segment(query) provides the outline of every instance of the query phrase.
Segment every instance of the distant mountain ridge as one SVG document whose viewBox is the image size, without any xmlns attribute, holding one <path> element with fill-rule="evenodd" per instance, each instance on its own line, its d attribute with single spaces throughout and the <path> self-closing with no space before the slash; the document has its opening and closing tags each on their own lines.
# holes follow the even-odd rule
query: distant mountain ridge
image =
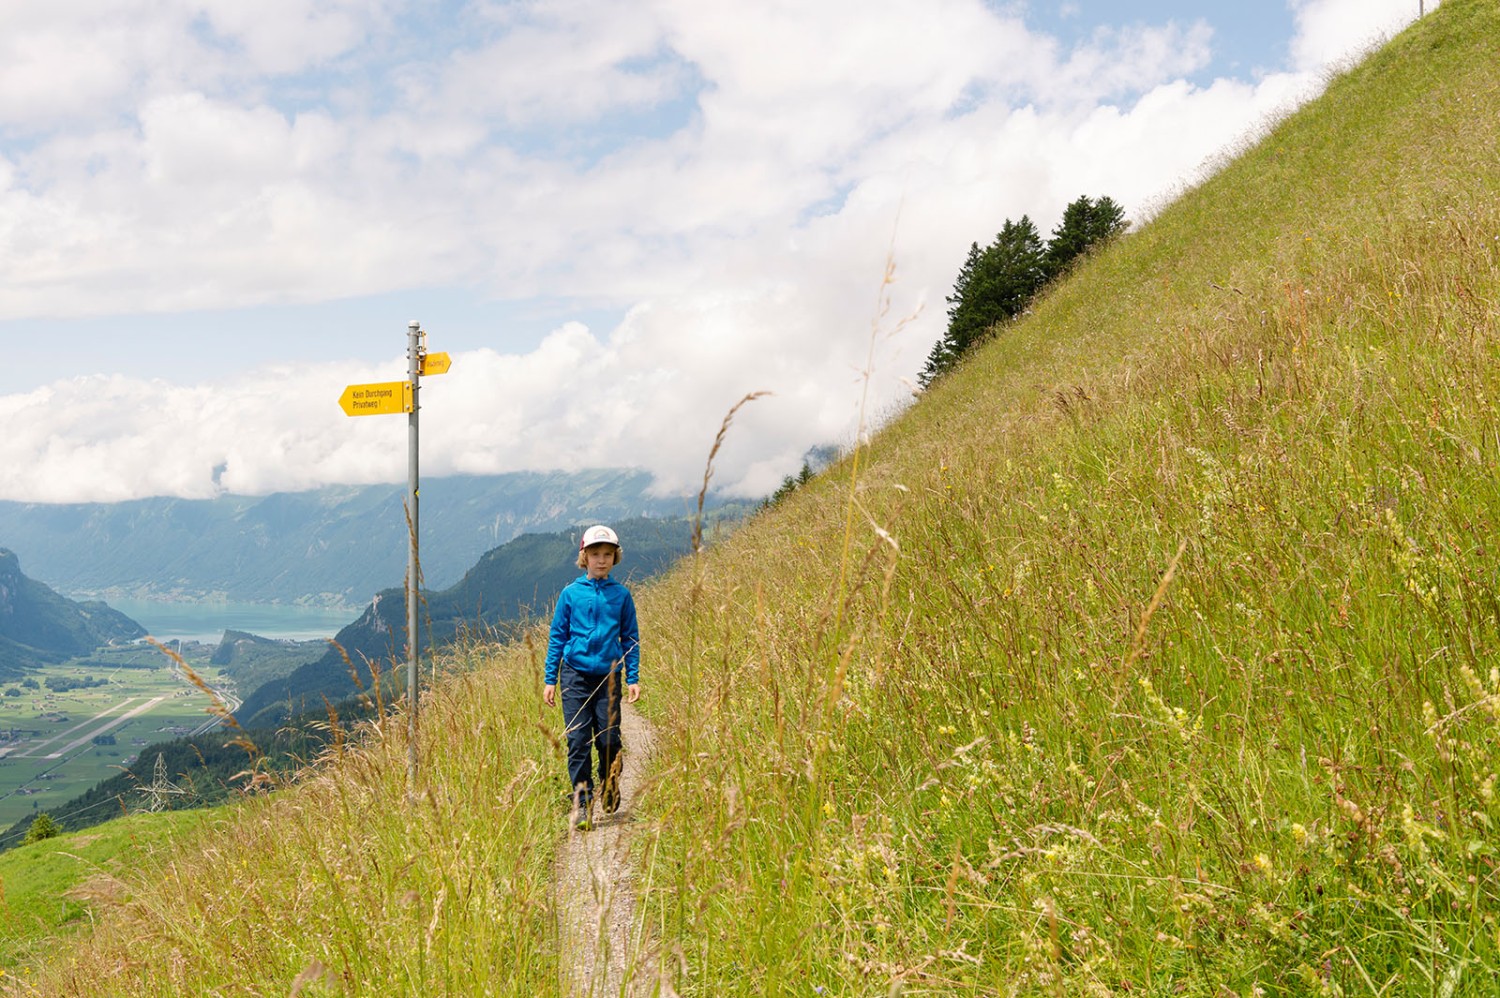
<svg viewBox="0 0 1500 998">
<path fill-rule="evenodd" d="M 62 596 L 46 585 L 22 574 L 16 553 L 0 547 L 0 675 L 16 675 L 28 668 L 59 662 L 88 653 L 111 642 L 133 640 L 146 634 L 145 629 L 132 619 L 100 602 L 77 602 Z"/>
<path fill-rule="evenodd" d="M 0 543 L 10 545 L 37 577 L 58 590 L 106 598 L 203 599 L 356 607 L 364 605 L 377 588 L 403 577 L 406 563 L 405 485 L 335 486 L 307 492 L 194 500 L 158 498 L 117 503 L 55 504 L 0 502 Z M 437 589 L 454 584 L 478 555 L 526 532 L 556 531 L 583 521 L 612 521 L 629 517 L 683 515 L 687 501 L 650 496 L 651 475 L 642 471 L 607 469 L 570 473 L 534 473 L 436 478 L 423 482 L 421 495 L 422 563 L 426 584 Z"/>
</svg>

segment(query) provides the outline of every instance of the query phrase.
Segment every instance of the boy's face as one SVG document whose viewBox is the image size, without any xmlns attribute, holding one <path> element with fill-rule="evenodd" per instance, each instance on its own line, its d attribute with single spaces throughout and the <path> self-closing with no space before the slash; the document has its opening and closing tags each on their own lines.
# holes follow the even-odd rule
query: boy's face
<svg viewBox="0 0 1500 998">
<path fill-rule="evenodd" d="M 587 575 L 593 579 L 607 578 L 615 564 L 616 550 L 615 546 L 607 543 L 598 543 L 587 547 L 584 552 Z"/>
</svg>

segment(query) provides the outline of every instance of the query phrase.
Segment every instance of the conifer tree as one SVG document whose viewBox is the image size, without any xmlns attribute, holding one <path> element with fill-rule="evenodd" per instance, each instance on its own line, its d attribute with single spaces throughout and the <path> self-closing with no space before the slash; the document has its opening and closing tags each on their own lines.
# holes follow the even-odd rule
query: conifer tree
<svg viewBox="0 0 1500 998">
<path fill-rule="evenodd" d="M 949 323 L 944 336 L 935 344 L 919 379 L 924 386 L 946 371 L 994 326 L 1021 313 L 1044 281 L 1043 259 L 1045 251 L 1036 227 L 1027 215 L 1018 221 L 1007 219 L 993 242 L 983 250 L 973 243 L 951 293 L 947 298 Z"/>
<path fill-rule="evenodd" d="M 796 476 L 790 475 L 785 476 L 780 486 L 766 499 L 760 504 L 762 509 L 768 508 L 778 503 L 798 488 L 811 480 L 814 474 L 808 461 L 804 460 L 801 470 Z"/>
<path fill-rule="evenodd" d="M 1085 195 L 1070 203 L 1045 248 L 1033 223 L 1025 214 L 1018 223 L 1007 219 L 995 241 L 983 249 L 973 243 L 948 299 L 948 325 L 944 335 L 934 344 L 918 380 L 924 389 L 950 368 L 994 327 L 1021 314 L 1042 286 L 1063 275 L 1079 256 L 1123 231 L 1127 225 L 1122 206 L 1106 195 L 1096 201 Z"/>
<path fill-rule="evenodd" d="M 1045 253 L 1044 268 L 1048 282 L 1060 277 L 1076 259 L 1096 245 L 1101 244 L 1124 230 L 1127 224 L 1122 207 L 1106 195 L 1095 201 L 1084 194 L 1066 207 L 1060 224 L 1053 232 Z"/>
</svg>

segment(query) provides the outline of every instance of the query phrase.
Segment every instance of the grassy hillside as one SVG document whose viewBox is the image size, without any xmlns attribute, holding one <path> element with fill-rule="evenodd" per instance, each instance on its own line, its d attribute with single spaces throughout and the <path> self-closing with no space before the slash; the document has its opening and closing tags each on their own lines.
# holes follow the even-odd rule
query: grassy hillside
<svg viewBox="0 0 1500 998">
<path fill-rule="evenodd" d="M 1451 0 L 1146 227 L 1102 253 L 856 454 L 638 598 L 649 649 L 641 672 L 660 747 L 637 848 L 642 918 L 682 994 L 1486 995 L 1500 966 L 1495 789 L 1500 758 L 1495 464 L 1500 453 L 1500 66 L 1492 56 L 1500 12 L 1490 0 Z M 256 803 L 96 903 L 93 937 L 39 969 L 45 994 L 356 994 L 557 994 L 557 947 L 548 866 L 561 829 L 554 717 L 537 711 L 537 650 L 520 645 L 455 662 L 423 714 L 424 790 L 405 796 L 403 726 L 390 724 L 339 752 L 300 787 Z"/>
<path fill-rule="evenodd" d="M 652 924 L 690 969 L 682 989 L 693 994 L 884 994 L 889 986 L 942 994 L 1492 994 L 1500 953 L 1496 771 L 1500 764 L 1496 530 L 1500 379 L 1500 60 L 1500 7 L 1451 0 L 1209 181 L 1093 261 L 849 461 L 642 602 L 668 753 L 653 800 L 659 838 L 648 851 Z"/>
<path fill-rule="evenodd" d="M 89 922 L 88 894 L 140 864 L 144 857 L 155 857 L 176 838 L 184 836 L 207 819 L 207 811 L 133 815 L 96 831 L 56 837 L 15 849 L 0 858 L 0 975 L 21 973 L 23 983 L 31 977 L 25 964 L 56 950 L 58 942 L 87 929 Z"/>
</svg>

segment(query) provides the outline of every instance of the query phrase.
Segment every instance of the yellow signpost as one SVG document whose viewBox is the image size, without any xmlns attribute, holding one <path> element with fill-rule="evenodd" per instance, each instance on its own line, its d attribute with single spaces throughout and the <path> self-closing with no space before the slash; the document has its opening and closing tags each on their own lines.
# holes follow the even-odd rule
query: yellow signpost
<svg viewBox="0 0 1500 998">
<path fill-rule="evenodd" d="M 408 380 L 347 386 L 338 401 L 346 415 L 357 416 L 408 413 L 409 484 L 406 511 L 410 543 L 407 576 L 407 663 L 409 746 L 408 794 L 413 797 L 416 793 L 417 767 L 418 669 L 418 606 L 419 548 L 418 517 L 419 481 L 418 477 L 420 389 L 420 376 L 446 373 L 452 365 L 448 353 L 427 353 L 424 333 L 416 320 L 408 323 Z"/>
<path fill-rule="evenodd" d="M 392 414 L 412 411 L 412 385 L 409 381 L 347 385 L 338 402 L 348 416 Z"/>
</svg>

